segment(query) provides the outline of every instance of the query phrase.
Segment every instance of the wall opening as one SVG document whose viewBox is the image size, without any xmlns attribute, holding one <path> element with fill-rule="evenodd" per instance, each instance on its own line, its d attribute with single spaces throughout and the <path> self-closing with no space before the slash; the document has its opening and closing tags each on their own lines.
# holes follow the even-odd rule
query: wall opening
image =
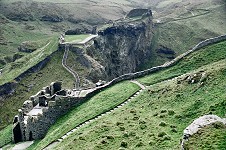
<svg viewBox="0 0 226 150">
<path fill-rule="evenodd" d="M 13 135 L 14 141 L 15 143 L 22 142 L 22 136 L 19 123 L 17 123 L 17 124 L 13 129 Z"/>
<path fill-rule="evenodd" d="M 29 141 L 30 141 L 34 140 L 32 135 L 32 131 L 30 131 L 29 136 Z"/>
</svg>

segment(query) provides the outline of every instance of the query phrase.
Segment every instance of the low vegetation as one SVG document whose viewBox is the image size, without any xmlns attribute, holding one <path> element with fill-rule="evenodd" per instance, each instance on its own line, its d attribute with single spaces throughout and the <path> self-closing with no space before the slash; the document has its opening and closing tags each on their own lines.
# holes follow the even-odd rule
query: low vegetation
<svg viewBox="0 0 226 150">
<path fill-rule="evenodd" d="M 1 147 L 9 143 L 11 143 L 12 139 L 11 136 L 12 138 L 12 125 L 10 125 L 8 126 L 2 130 L 0 132 L 0 147 Z"/>
<path fill-rule="evenodd" d="M 0 77 L 0 85 L 12 81 L 22 73 L 26 71 L 30 68 L 37 64 L 43 60 L 48 56 L 58 49 L 58 42 L 57 38 L 50 38 L 46 44 L 46 45 L 41 48 L 40 48 L 32 53 L 29 54 L 19 59 L 18 59 L 14 62 L 7 64 L 4 68 L 2 73 Z"/>
<path fill-rule="evenodd" d="M 179 62 L 177 63 L 178 64 L 167 69 L 165 69 L 161 71 L 144 77 L 139 79 L 140 82 L 146 85 L 150 85 L 168 79 L 181 75 L 185 73 L 196 69 L 204 65 L 218 61 L 225 58 L 226 56 L 226 52 L 225 54 L 226 48 L 226 42 L 224 41 L 225 42 L 221 42 L 214 45 L 208 46 L 191 54 L 190 55 Z"/>
<path fill-rule="evenodd" d="M 139 90 L 139 87 L 135 84 L 128 81 L 126 81 L 113 86 L 99 93 L 93 97 L 88 100 L 86 102 L 75 108 L 67 114 L 60 118 L 49 130 L 45 138 L 43 139 L 37 144 L 37 143 L 29 149 L 41 149 L 62 136 L 66 133 L 74 128 L 78 125 L 86 121 L 95 117 L 96 116 L 113 108 L 126 100 L 137 91 Z"/>
<path fill-rule="evenodd" d="M 208 47 L 202 50 L 198 51 L 193 55 L 188 56 L 174 67 L 186 62 L 189 67 L 193 66 L 193 70 L 188 69 L 186 73 L 178 78 L 165 82 L 161 82 L 155 83 L 156 78 L 151 78 L 149 79 L 153 84 L 132 101 L 128 104 L 112 113 L 101 118 L 83 127 L 58 144 L 54 149 L 85 149 L 88 147 L 91 149 L 121 149 L 125 148 L 132 149 L 180 149 L 180 141 L 182 137 L 183 130 L 195 119 L 206 114 L 215 114 L 223 118 L 226 112 L 224 101 L 226 94 L 224 94 L 225 86 L 226 79 L 225 75 L 226 71 L 226 56 L 218 55 L 220 45 L 225 44 L 225 41 Z M 199 76 L 199 74 L 205 72 L 207 75 L 204 80 L 200 77 L 193 82 L 188 81 L 188 76 Z M 212 53 L 211 59 L 213 60 L 194 62 L 194 60 L 204 58 L 209 55 L 207 54 L 211 46 Z M 218 144 L 221 149 L 224 144 L 224 140 L 219 140 Z M 216 134 L 216 138 L 223 139 L 222 134 Z M 184 68 L 180 67 L 174 70 L 178 71 Z M 161 71 L 158 75 L 162 75 Z M 172 70 L 170 68 L 166 70 Z"/>
<path fill-rule="evenodd" d="M 82 34 L 78 35 L 66 35 L 65 38 L 65 42 L 77 43 L 81 42 L 90 36 L 89 34 Z"/>
</svg>

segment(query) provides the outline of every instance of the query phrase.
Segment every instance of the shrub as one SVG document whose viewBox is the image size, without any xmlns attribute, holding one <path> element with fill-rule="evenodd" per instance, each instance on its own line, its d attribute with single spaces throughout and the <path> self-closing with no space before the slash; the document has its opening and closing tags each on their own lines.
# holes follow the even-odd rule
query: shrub
<svg viewBox="0 0 226 150">
<path fill-rule="evenodd" d="M 132 131 L 129 133 L 129 136 L 136 136 L 136 132 Z"/>
<path fill-rule="evenodd" d="M 171 137 L 169 135 L 165 135 L 162 140 L 164 141 L 167 140 L 171 140 Z"/>
<path fill-rule="evenodd" d="M 171 131 L 175 133 L 177 133 L 177 129 L 176 128 L 172 128 Z"/>
<path fill-rule="evenodd" d="M 166 113 L 168 111 L 166 110 L 161 110 L 160 113 Z"/>
<path fill-rule="evenodd" d="M 152 145 L 156 142 L 152 140 L 150 142 L 149 140 L 149 145 Z"/>
<path fill-rule="evenodd" d="M 175 114 L 174 110 L 168 110 L 168 115 L 174 115 Z"/>
<path fill-rule="evenodd" d="M 136 110 L 135 109 L 131 109 L 130 112 L 131 113 L 136 113 Z"/>
<path fill-rule="evenodd" d="M 117 122 L 116 125 L 118 126 L 123 125 L 125 124 L 121 122 Z"/>
<path fill-rule="evenodd" d="M 121 143 L 121 147 L 127 148 L 128 144 L 126 141 L 122 141 Z"/>
<path fill-rule="evenodd" d="M 159 133 L 158 132 L 158 137 L 162 137 L 166 135 L 167 135 L 164 131 Z"/>
<path fill-rule="evenodd" d="M 128 137 L 128 135 L 129 137 L 128 132 L 124 132 L 123 137 Z"/>
<path fill-rule="evenodd" d="M 147 126 L 145 124 L 141 124 L 140 127 L 142 130 L 146 128 Z"/>
<path fill-rule="evenodd" d="M 140 147 L 144 145 L 144 143 L 140 141 L 140 143 L 139 141 L 136 145 L 136 147 Z"/>
<path fill-rule="evenodd" d="M 120 127 L 121 132 L 122 131 L 125 131 L 125 127 Z"/>
<path fill-rule="evenodd" d="M 159 126 L 165 127 L 167 124 L 164 122 L 160 122 Z"/>
<path fill-rule="evenodd" d="M 152 116 L 158 116 L 158 113 L 156 113 Z"/>
<path fill-rule="evenodd" d="M 164 114 L 162 114 L 158 117 L 163 118 L 167 116 Z"/>
</svg>

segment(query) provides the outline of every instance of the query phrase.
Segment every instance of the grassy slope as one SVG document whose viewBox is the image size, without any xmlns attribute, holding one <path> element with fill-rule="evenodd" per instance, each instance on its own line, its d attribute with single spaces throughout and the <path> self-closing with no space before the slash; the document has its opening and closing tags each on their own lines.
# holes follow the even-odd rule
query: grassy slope
<svg viewBox="0 0 226 150">
<path fill-rule="evenodd" d="M 37 64 L 55 51 L 57 50 L 58 42 L 57 38 L 51 38 L 47 40 L 45 46 L 44 46 L 33 52 L 19 59 L 12 63 L 7 64 L 4 68 L 3 71 L 3 72 L 0 77 L 0 83 L 1 85 L 5 83 L 9 82 L 13 80 L 21 74 L 30 68 Z"/>
<path fill-rule="evenodd" d="M 12 138 L 11 140 L 12 132 L 12 125 L 10 125 L 5 128 L 3 129 L 5 130 L 1 130 L 0 133 L 0 147 L 2 147 L 2 146 L 7 144 L 11 142 Z"/>
<path fill-rule="evenodd" d="M 0 26 L 3 31 L 3 36 L 5 40 L 7 43 L 7 45 L 0 45 L 0 53 L 4 55 L 13 55 L 11 54 L 17 52 L 17 48 L 22 42 L 27 41 L 34 41 L 39 40 L 44 38 L 48 38 L 50 36 L 43 34 L 45 33 L 39 33 L 41 32 L 37 31 L 26 30 L 23 24 L 18 23 L 11 21 L 8 22 L 10 23 L 5 24 L 1 26 Z"/>
<path fill-rule="evenodd" d="M 49 130 L 45 138 L 43 139 L 37 144 L 30 148 L 31 149 L 41 149 L 43 148 L 55 140 L 59 138 L 72 129 L 81 123 L 94 117 L 113 108 L 126 100 L 137 91 L 139 90 L 139 87 L 136 85 L 127 81 L 120 83 L 109 88 L 103 91 L 91 98 L 86 102 L 75 108 L 67 114 L 59 119 Z"/>
<path fill-rule="evenodd" d="M 63 51 L 56 51 L 51 58 L 50 63 L 49 61 L 46 67 L 45 67 L 41 70 L 35 73 L 31 74 L 29 74 L 23 79 L 21 81 L 15 88 L 16 90 L 14 94 L 9 96 L 7 96 L 6 100 L 2 103 L 0 111 L 1 121 L 1 125 L 0 127 L 1 129 L 12 122 L 12 118 L 17 114 L 17 110 L 22 106 L 23 102 L 29 98 L 32 95 L 36 94 L 42 87 L 50 85 L 51 82 L 56 81 L 63 81 L 63 87 L 68 88 L 72 88 L 73 86 L 74 80 L 73 76 L 69 73 L 62 67 L 61 62 L 63 55 Z"/>
<path fill-rule="evenodd" d="M 72 42 L 76 43 L 81 42 L 86 39 L 86 38 L 90 36 L 89 34 L 82 34 L 80 35 L 66 35 L 65 38 L 65 42 Z"/>
<path fill-rule="evenodd" d="M 199 83 L 189 84 L 186 80 L 186 76 L 180 76 L 180 83 L 176 80 L 172 80 L 165 82 L 161 82 L 154 84 L 123 108 L 116 110 L 115 112 L 103 117 L 97 121 L 93 122 L 77 131 L 55 147 L 55 149 L 118 149 L 124 147 L 131 149 L 180 149 L 179 143 L 184 129 L 196 118 L 205 114 L 212 113 L 224 117 L 226 112 L 224 100 L 226 96 L 225 92 L 225 85 L 221 83 L 226 83 L 226 56 L 214 55 L 219 52 L 219 44 L 223 52 L 225 50 L 225 42 L 210 46 L 204 50 L 201 50 L 196 53 L 191 55 L 182 61 L 181 63 L 187 63 L 187 66 L 195 66 L 194 63 L 197 63 L 197 67 L 193 67 L 192 74 L 205 70 L 208 76 L 202 87 Z M 210 50 L 212 53 L 212 60 L 201 61 L 203 60 L 195 61 L 198 59 L 205 58 Z M 155 78 L 148 79 L 154 83 L 155 83 Z M 159 76 L 168 76 L 160 72 Z M 182 69 L 181 67 L 174 70 L 176 71 Z M 174 68 L 179 65 L 178 63 Z M 172 70 L 170 68 L 166 70 Z M 222 144 L 223 141 L 219 142 Z"/>
<path fill-rule="evenodd" d="M 225 149 L 226 145 L 226 126 L 221 123 L 215 123 L 211 125 L 200 130 L 189 139 L 188 143 L 185 143 L 185 150 L 192 149 L 216 149 L 220 150 L 221 149 Z"/>
<path fill-rule="evenodd" d="M 172 16 L 168 16 L 167 12 L 164 12 L 163 15 L 169 21 L 163 21 L 166 23 L 156 25 L 155 30 L 154 38 L 152 42 L 152 51 L 153 55 L 150 59 L 150 61 L 143 65 L 141 68 L 146 69 L 150 67 L 159 65 L 166 61 L 170 60 L 171 55 L 160 54 L 157 50 L 162 46 L 166 47 L 175 51 L 176 55 L 183 53 L 194 46 L 201 41 L 205 39 L 219 35 L 225 34 L 226 28 L 225 23 L 226 25 L 226 16 L 224 15 L 226 10 L 224 3 L 209 4 L 195 5 L 195 1 L 185 7 L 192 7 L 187 10 L 184 10 L 183 6 L 175 8 L 177 9 L 171 8 L 164 8 Z M 201 12 L 201 15 L 197 16 L 192 16 L 191 10 L 194 14 L 201 9 L 203 9 L 203 7 L 208 10 L 204 12 L 210 12 L 206 13 Z M 186 13 L 190 13 L 190 16 L 185 17 L 185 19 L 178 20 L 177 19 L 181 17 L 183 18 L 183 12 L 185 11 Z M 161 13 L 156 13 L 154 15 L 154 19 L 162 20 L 162 17 L 157 15 Z M 177 21 L 173 21 L 173 20 L 177 20 Z"/>
<path fill-rule="evenodd" d="M 225 58 L 226 56 L 226 52 L 225 54 L 226 48 L 225 50 L 226 44 L 226 42 L 221 42 L 214 45 L 209 46 L 195 52 L 186 57 L 183 61 L 178 62 L 178 64 L 174 66 L 156 73 L 149 75 L 139 79 L 140 82 L 146 85 L 150 85 L 161 81 L 164 80 L 169 79 L 174 77 L 185 73 L 189 71 L 191 71 L 200 67 L 207 64 L 212 63 Z"/>
</svg>

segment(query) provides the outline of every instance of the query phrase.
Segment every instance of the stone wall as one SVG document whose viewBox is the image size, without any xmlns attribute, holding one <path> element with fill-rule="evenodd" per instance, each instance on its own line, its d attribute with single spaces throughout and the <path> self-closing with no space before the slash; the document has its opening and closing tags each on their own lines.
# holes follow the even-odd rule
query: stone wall
<svg viewBox="0 0 226 150">
<path fill-rule="evenodd" d="M 18 110 L 18 115 L 14 117 L 13 126 L 13 139 L 14 143 L 22 141 L 35 140 L 43 138 L 47 132 L 49 128 L 59 117 L 68 112 L 68 110 L 72 108 L 74 106 L 80 104 L 83 100 L 84 102 L 85 97 L 78 97 L 70 95 L 71 91 L 61 90 L 61 83 L 55 82 L 56 83 L 52 83 L 49 87 L 45 87 L 35 95 L 31 96 L 29 100 L 25 101 L 21 109 Z M 17 129 L 19 128 L 20 130 Z"/>
<path fill-rule="evenodd" d="M 174 65 L 186 56 L 195 51 L 208 45 L 225 40 L 226 40 L 226 35 L 225 35 L 214 38 L 208 39 L 199 43 L 192 49 L 170 61 L 160 66 L 153 67 L 149 69 L 143 71 L 132 73 L 125 74 L 120 76 L 101 86 L 91 89 L 83 90 L 79 91 L 67 90 L 61 90 L 61 83 L 53 83 L 48 87 L 46 87 L 35 95 L 31 96 L 30 100 L 26 101 L 23 106 L 19 111 L 18 116 L 15 116 L 13 123 L 13 141 L 16 142 L 40 139 L 44 137 L 48 130 L 51 125 L 61 116 L 66 113 L 73 107 L 85 101 L 97 93 L 106 88 L 112 86 L 112 85 L 124 80 L 128 80 L 133 79 L 144 76 L 169 67 Z M 40 113 L 30 113 L 37 109 L 41 109 Z"/>
</svg>

